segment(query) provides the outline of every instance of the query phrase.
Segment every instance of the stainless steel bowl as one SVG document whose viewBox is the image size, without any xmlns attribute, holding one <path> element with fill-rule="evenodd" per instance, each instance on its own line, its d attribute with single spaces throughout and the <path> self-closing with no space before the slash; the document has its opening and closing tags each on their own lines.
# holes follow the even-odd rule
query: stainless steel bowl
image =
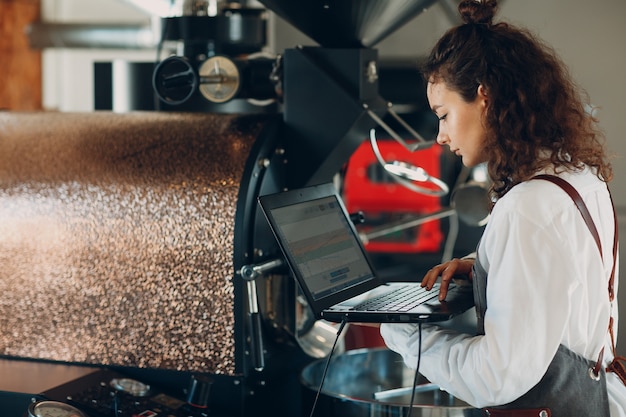
<svg viewBox="0 0 626 417">
<path fill-rule="evenodd" d="M 338 355 L 332 359 L 323 382 L 321 393 L 315 408 L 314 416 L 337 417 L 367 416 L 374 417 L 406 416 L 408 414 L 415 371 L 406 366 L 399 355 L 385 348 L 352 350 Z M 412 405 L 411 417 L 448 417 L 481 415 L 480 411 L 440 389 L 437 385 L 430 383 L 420 375 Z M 309 415 L 323 375 L 326 359 L 322 359 L 305 366 L 300 377 L 303 388 L 303 415 Z"/>
</svg>

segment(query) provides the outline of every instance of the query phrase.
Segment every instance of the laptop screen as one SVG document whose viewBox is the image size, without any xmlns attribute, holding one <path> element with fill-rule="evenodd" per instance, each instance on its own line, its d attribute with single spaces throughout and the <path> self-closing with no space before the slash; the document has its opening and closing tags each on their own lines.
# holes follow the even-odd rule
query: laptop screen
<svg viewBox="0 0 626 417">
<path fill-rule="evenodd" d="M 342 206 L 334 195 L 323 197 L 269 209 L 282 243 L 283 249 L 290 259 L 292 266 L 305 282 L 308 291 L 315 300 L 330 296 L 338 292 L 374 279 L 374 274 L 368 262 L 352 225 Z"/>
</svg>

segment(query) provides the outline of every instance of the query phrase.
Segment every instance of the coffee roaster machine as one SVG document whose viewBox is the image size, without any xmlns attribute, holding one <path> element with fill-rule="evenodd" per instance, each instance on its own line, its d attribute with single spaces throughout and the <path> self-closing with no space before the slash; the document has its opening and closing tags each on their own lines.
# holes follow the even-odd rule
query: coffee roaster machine
<svg viewBox="0 0 626 417">
<path fill-rule="evenodd" d="M 110 190 L 109 184 L 98 186 L 100 180 L 84 179 L 93 172 L 79 171 L 89 188 L 85 191 L 79 187 L 79 200 L 97 197 L 103 207 L 122 193 L 133 193 L 134 200 L 148 200 L 147 207 L 170 205 L 157 214 L 159 224 L 173 224 L 174 235 L 187 226 L 184 218 L 177 229 L 176 208 L 185 202 L 199 210 L 183 209 L 192 222 L 205 207 L 213 217 L 224 216 L 226 227 L 209 233 L 215 242 L 202 242 L 198 247 L 220 254 L 206 266 L 198 259 L 198 268 L 206 267 L 229 278 L 224 291 L 215 290 L 221 279 L 216 277 L 200 298 L 217 307 L 212 311 L 204 301 L 187 300 L 173 311 L 159 310 L 173 320 L 195 319 L 181 337 L 192 335 L 191 343 L 203 338 L 212 340 L 201 349 L 215 349 L 213 354 L 191 353 L 173 357 L 167 362 L 149 362 L 161 353 L 137 343 L 138 357 L 103 347 L 105 362 L 96 357 L 81 358 L 76 354 L 38 358 L 97 365 L 96 373 L 45 392 L 39 399 L 103 406 L 93 415 L 143 415 L 292 416 L 309 414 L 299 377 L 304 366 L 328 355 L 337 327 L 312 318 L 256 202 L 259 195 L 332 181 L 341 188 L 342 174 L 351 155 L 366 141 L 376 150 L 378 134 L 413 152 L 431 146 L 380 92 L 384 69 L 373 46 L 433 4 L 435 0 L 350 0 L 335 2 L 324 0 L 261 0 L 262 4 L 317 42 L 319 46 L 295 46 L 272 58 L 259 52 L 265 41 L 265 11 L 231 3 L 215 2 L 220 7 L 214 16 L 189 16 L 164 18 L 161 40 L 179 42 L 178 52 L 159 61 L 151 70 L 151 86 L 159 116 L 111 116 L 111 124 L 98 115 L 86 118 L 111 135 L 124 135 L 123 156 L 122 167 L 115 167 L 115 175 L 143 173 L 148 164 L 161 165 L 154 172 L 167 172 L 168 181 L 179 171 L 191 176 L 161 189 L 168 202 L 135 185 Z M 397 181 L 448 202 L 449 184 L 459 176 L 457 171 L 443 182 L 419 168 L 399 161 L 387 161 L 378 153 L 380 167 Z M 104 138 L 94 149 L 103 153 L 99 165 L 107 164 L 110 146 Z M 131 135 L 115 133 L 112 125 L 120 120 L 130 124 Z M 160 131 L 149 131 L 154 137 L 142 145 L 145 119 Z M 169 264 L 173 271 L 182 267 L 181 276 L 189 272 L 177 257 Z M 57 192 L 72 201 L 72 185 L 65 184 Z M 416 95 L 417 112 L 429 113 L 422 96 Z M 193 248 L 178 235 L 170 240 L 179 248 Z M 182 201 L 169 193 L 195 187 Z M 214 325 L 198 331 L 198 324 L 209 314 Z M 420 89 L 420 78 L 410 78 L 406 89 Z M 174 148 L 179 145 L 186 151 L 171 151 L 165 142 L 171 133 Z M 155 159 L 143 159 L 154 149 L 166 149 Z M 455 210 L 445 208 L 434 215 L 439 218 L 451 215 Z M 30 351 L 15 349 L 16 356 L 38 356 Z M 173 281 L 160 277 L 158 267 L 153 276 L 157 283 Z M 129 392 L 143 400 L 122 401 Z M 223 322 L 214 317 L 224 313 L 224 302 L 228 311 Z M 200 178 L 204 172 L 217 176 L 209 181 Z M 0 196 L 15 202 L 10 192 Z M 126 337 L 122 327 L 113 329 Z M 149 395 L 141 389 L 151 386 Z M 144 220 L 132 218 L 133 225 Z"/>
<path fill-rule="evenodd" d="M 372 147 L 377 147 L 373 134 L 386 137 L 411 152 L 429 148 L 433 143 L 434 121 L 420 89 L 423 85 L 415 64 L 410 70 L 406 85 L 394 84 L 396 91 L 406 88 L 416 90 L 408 96 L 421 128 L 430 133 L 431 141 L 426 140 L 394 110 L 394 105 L 381 95 L 381 79 L 387 70 L 393 73 L 394 69 L 381 64 L 374 45 L 433 4 L 434 0 L 405 1 L 359 0 L 332 2 L 321 0 L 298 2 L 279 0 L 261 0 L 262 4 L 317 42 L 319 46 L 294 46 L 274 58 L 252 53 L 242 60 L 221 53 L 194 64 L 193 55 L 167 57 L 153 71 L 153 87 L 166 111 L 179 107 L 221 112 L 224 105 L 258 105 L 256 112 L 273 113 L 252 148 L 240 185 L 235 226 L 234 269 L 241 280 L 246 309 L 245 326 L 245 361 L 242 368 L 248 392 L 244 414 L 249 415 L 257 410 L 282 415 L 308 414 L 311 398 L 303 398 L 299 376 L 303 366 L 312 360 L 327 357 L 338 327 L 312 319 L 257 204 L 258 195 L 333 181 L 341 188 L 341 174 L 352 154 L 370 138 Z M 428 176 L 421 168 L 399 162 L 384 161 L 378 154 L 380 166 L 391 171 L 394 180 L 417 191 L 449 202 L 447 184 Z M 452 212 L 444 209 L 434 216 L 445 217 Z M 449 161 L 448 171 L 455 170 L 454 162 Z M 446 179 L 454 179 L 455 171 Z M 399 173 L 393 167 L 403 168 Z"/>
</svg>

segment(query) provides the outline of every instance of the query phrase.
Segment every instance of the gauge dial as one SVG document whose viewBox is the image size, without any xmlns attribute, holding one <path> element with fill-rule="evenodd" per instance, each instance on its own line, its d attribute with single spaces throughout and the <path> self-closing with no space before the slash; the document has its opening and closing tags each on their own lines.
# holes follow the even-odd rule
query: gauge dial
<svg viewBox="0 0 626 417">
<path fill-rule="evenodd" d="M 200 85 L 199 89 L 202 95 L 208 100 L 215 103 L 222 103 L 230 100 L 238 93 L 241 83 L 240 71 L 236 64 L 230 59 L 224 56 L 213 56 L 205 61 L 200 67 L 198 72 L 200 77 Z"/>
<path fill-rule="evenodd" d="M 115 378 L 110 381 L 110 386 L 114 389 L 118 391 L 124 392 L 133 396 L 140 397 L 147 396 L 150 390 L 150 386 L 139 381 L 133 379 L 127 378 Z"/>
<path fill-rule="evenodd" d="M 53 401 L 42 401 L 40 402 L 32 403 L 28 409 L 28 417 L 87 417 L 86 414 L 74 407 L 64 403 Z"/>
</svg>

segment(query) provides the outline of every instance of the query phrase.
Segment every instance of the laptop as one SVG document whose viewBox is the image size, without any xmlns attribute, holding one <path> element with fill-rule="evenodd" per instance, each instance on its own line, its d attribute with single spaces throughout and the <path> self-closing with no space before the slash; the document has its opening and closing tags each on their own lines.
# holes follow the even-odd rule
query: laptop
<svg viewBox="0 0 626 417">
<path fill-rule="evenodd" d="M 466 311 L 474 306 L 471 286 L 451 284 L 445 301 L 438 301 L 438 285 L 429 292 L 417 282 L 386 282 L 378 276 L 346 209 L 333 184 L 328 183 L 259 197 L 259 204 L 301 289 L 317 319 L 323 319 L 333 322 L 391 323 L 396 322 L 436 322 L 445 321 Z M 406 300 L 381 308 L 375 306 L 381 298 L 398 295 L 406 291 L 419 299 L 411 301 Z"/>
</svg>

